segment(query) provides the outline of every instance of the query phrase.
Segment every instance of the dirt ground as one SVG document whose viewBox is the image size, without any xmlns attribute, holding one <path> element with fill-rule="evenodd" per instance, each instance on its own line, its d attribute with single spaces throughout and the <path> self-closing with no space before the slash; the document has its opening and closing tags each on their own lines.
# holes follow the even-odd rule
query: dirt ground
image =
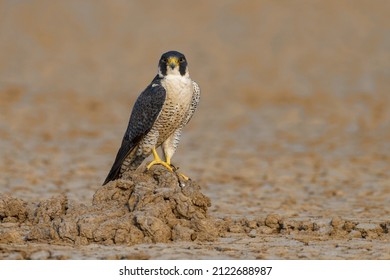
<svg viewBox="0 0 390 280">
<path fill-rule="evenodd" d="M 389 1 L 281 1 L 165 1 L 160 5 L 137 1 L 11 1 L 0 1 L 0 259 L 390 259 L 390 36 Z M 200 107 L 185 130 L 172 163 L 193 180 L 184 184 L 176 176 L 157 168 L 147 173 L 130 174 L 122 180 L 101 186 L 119 147 L 134 100 L 156 74 L 158 59 L 163 52 L 173 49 L 181 51 L 187 56 L 191 77 L 200 84 L 202 91 Z"/>
</svg>

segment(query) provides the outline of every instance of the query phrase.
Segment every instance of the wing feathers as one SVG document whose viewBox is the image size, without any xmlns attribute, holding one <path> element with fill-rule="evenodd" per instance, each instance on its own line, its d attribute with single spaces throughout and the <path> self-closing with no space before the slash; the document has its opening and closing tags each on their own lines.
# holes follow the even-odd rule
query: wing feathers
<svg viewBox="0 0 390 280">
<path fill-rule="evenodd" d="M 119 177 L 122 164 L 125 159 L 151 129 L 155 121 L 160 113 L 166 98 L 166 93 L 160 82 L 160 79 L 157 75 L 152 82 L 141 94 L 137 99 L 134 105 L 130 118 L 128 126 L 122 141 L 122 144 L 118 152 L 113 165 L 106 179 L 103 184 L 104 185 L 110 181 L 117 179 Z"/>
</svg>

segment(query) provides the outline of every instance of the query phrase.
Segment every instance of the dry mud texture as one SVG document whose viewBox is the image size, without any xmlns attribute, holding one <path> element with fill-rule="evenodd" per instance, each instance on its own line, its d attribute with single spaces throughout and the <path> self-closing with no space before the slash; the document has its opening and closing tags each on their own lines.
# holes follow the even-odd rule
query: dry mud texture
<svg viewBox="0 0 390 280">
<path fill-rule="evenodd" d="M 208 215 L 208 209 L 211 205 L 210 199 L 200 192 L 200 186 L 191 180 L 185 181 L 179 174 L 167 172 L 164 167 L 154 167 L 149 171 L 125 174 L 123 178 L 109 183 L 97 190 L 90 206 L 70 202 L 64 194 L 53 197 L 38 203 L 31 203 L 6 195 L 0 195 L 0 257 L 4 259 L 65 259 L 78 256 L 69 253 L 74 248 L 86 252 L 93 250 L 93 246 L 109 246 L 107 252 L 100 254 L 98 258 L 117 259 L 147 259 L 152 257 L 145 253 L 139 253 L 133 246 L 137 244 L 160 243 L 187 244 L 189 249 L 212 246 L 216 251 L 229 256 L 226 252 L 235 251 L 234 247 L 252 244 L 254 239 L 261 243 L 267 240 L 264 247 L 272 237 L 279 239 L 284 236 L 289 242 L 302 244 L 310 249 L 318 242 L 336 242 L 335 249 L 338 242 L 352 240 L 356 242 L 380 240 L 387 242 L 389 236 L 390 220 L 363 223 L 335 216 L 331 220 L 321 219 L 284 218 L 277 214 L 261 215 L 254 219 L 242 218 L 215 218 Z M 134 248 L 132 253 L 126 252 L 126 248 Z M 256 258 L 263 258 L 260 249 Z M 376 257 L 388 257 L 380 254 Z M 307 253 L 299 255 L 308 257 Z"/>
<path fill-rule="evenodd" d="M 2 0 L 0 4 L 0 259 L 390 259 L 390 114 L 389 1 L 271 1 L 229 0 L 167 1 L 150 5 L 150 1 L 24 1 Z M 100 187 L 118 150 L 134 100 L 156 74 L 157 62 L 162 53 L 172 49 L 181 51 L 187 56 L 191 77 L 201 85 L 202 97 L 198 110 L 184 130 L 172 163 L 193 180 L 190 185 L 178 186 L 177 177 L 156 168 L 152 173 L 133 175 L 126 179 Z"/>
<path fill-rule="evenodd" d="M 142 243 L 180 241 L 214 241 L 218 235 L 217 223 L 207 215 L 207 208 L 211 205 L 209 198 L 202 194 L 198 185 L 191 181 L 184 181 L 179 174 L 167 172 L 161 166 L 144 173 L 130 174 L 122 179 L 108 183 L 96 192 L 93 198 L 91 206 L 71 204 L 65 195 L 60 195 L 41 202 L 35 206 L 29 205 L 22 200 L 5 195 L 0 195 L 0 218 L 3 226 L 0 231 L 0 243 L 23 243 L 27 241 L 44 242 L 59 244 L 87 245 L 93 243 L 110 245 L 115 244 L 132 245 Z"/>
</svg>

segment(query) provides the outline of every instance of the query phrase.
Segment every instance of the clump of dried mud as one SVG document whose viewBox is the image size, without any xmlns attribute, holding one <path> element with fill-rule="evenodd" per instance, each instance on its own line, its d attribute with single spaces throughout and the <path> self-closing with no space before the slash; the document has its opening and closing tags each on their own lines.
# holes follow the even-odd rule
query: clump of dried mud
<svg viewBox="0 0 390 280">
<path fill-rule="evenodd" d="M 364 241 L 387 242 L 390 225 L 389 220 L 355 219 L 348 219 L 337 216 L 309 217 L 284 217 L 275 213 L 262 213 L 246 217 L 231 217 L 217 218 L 208 216 L 208 210 L 211 205 L 210 199 L 201 193 L 199 185 L 193 181 L 184 181 L 177 174 L 168 172 L 163 167 L 157 166 L 146 172 L 127 174 L 121 179 L 99 188 L 88 205 L 74 203 L 62 194 L 37 203 L 28 202 L 0 193 L 0 259 L 47 259 L 90 258 L 95 247 L 78 245 L 88 245 L 97 246 L 118 244 L 135 246 L 105 246 L 92 258 L 129 258 L 146 259 L 160 256 L 155 252 L 153 256 L 151 251 L 137 251 L 137 246 L 143 246 L 143 243 L 169 243 L 180 251 L 184 250 L 187 257 L 189 253 L 179 245 L 194 241 L 199 248 L 207 248 L 213 252 L 210 257 L 223 252 L 225 257 L 240 258 L 248 257 L 247 252 L 251 251 L 252 257 L 265 258 L 264 252 L 273 248 L 275 256 L 284 256 L 285 245 L 304 244 L 301 250 L 293 258 L 324 258 L 315 247 L 328 248 L 327 258 L 334 258 L 338 256 L 332 254 L 334 248 L 339 242 L 352 240 L 362 246 L 368 246 Z M 168 250 L 169 258 L 178 258 L 163 244 L 161 250 Z M 247 251 L 243 253 L 242 244 L 248 244 Z M 386 258 L 389 254 L 383 254 L 380 258 Z M 122 251 L 112 249 L 120 247 Z M 162 256 L 167 253 L 163 251 Z"/>
<path fill-rule="evenodd" d="M 0 221 L 2 225 L 0 232 L 0 243 L 22 243 L 28 241 L 60 244 L 64 243 L 69 244 L 87 245 L 91 243 L 106 244 L 133 244 L 155 242 L 186 241 L 213 241 L 218 235 L 217 223 L 207 215 L 207 210 L 211 205 L 210 199 L 200 192 L 200 186 L 193 181 L 183 181 L 177 174 L 168 172 L 163 168 L 158 166 L 144 173 L 126 174 L 122 179 L 111 182 L 99 189 L 93 196 L 92 205 L 74 204 L 70 203 L 65 195 L 60 195 L 33 205 L 7 195 L 0 195 Z"/>
</svg>

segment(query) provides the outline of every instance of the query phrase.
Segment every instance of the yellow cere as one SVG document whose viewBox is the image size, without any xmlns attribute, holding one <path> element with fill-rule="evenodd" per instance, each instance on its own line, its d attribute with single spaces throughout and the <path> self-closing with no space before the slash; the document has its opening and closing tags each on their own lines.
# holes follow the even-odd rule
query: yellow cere
<svg viewBox="0 0 390 280">
<path fill-rule="evenodd" d="M 175 64 L 176 67 L 179 63 L 177 57 L 169 57 L 168 60 L 168 65 L 173 64 L 171 63 Z"/>
</svg>

